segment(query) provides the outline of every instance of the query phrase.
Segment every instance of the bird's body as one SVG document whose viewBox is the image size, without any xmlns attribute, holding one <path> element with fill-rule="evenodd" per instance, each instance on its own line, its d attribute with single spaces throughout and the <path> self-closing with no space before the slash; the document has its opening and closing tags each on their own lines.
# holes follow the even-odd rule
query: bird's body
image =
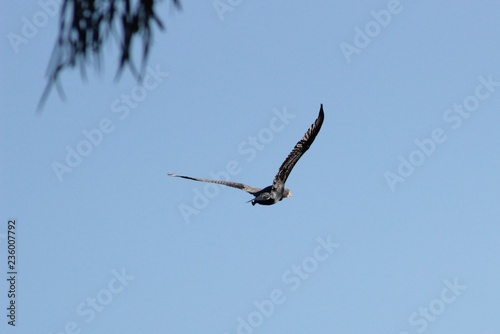
<svg viewBox="0 0 500 334">
<path fill-rule="evenodd" d="M 307 131 L 301 140 L 294 147 L 281 166 L 273 181 L 273 184 L 264 188 L 254 188 L 241 183 L 222 180 L 216 180 L 197 178 L 169 173 L 168 176 L 179 177 L 196 181 L 214 183 L 236 188 L 247 192 L 253 195 L 255 197 L 250 201 L 253 205 L 257 204 L 264 205 L 272 205 L 280 201 L 284 198 L 290 197 L 291 193 L 289 189 L 285 187 L 285 183 L 294 166 L 304 153 L 307 151 L 314 141 L 321 128 L 324 118 L 323 107 L 321 103 L 319 114 L 317 118 Z"/>
</svg>

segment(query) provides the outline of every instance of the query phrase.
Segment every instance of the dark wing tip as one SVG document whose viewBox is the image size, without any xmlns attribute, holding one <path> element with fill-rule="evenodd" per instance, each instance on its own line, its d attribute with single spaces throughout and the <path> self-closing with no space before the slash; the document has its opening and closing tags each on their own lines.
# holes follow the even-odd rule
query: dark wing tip
<svg viewBox="0 0 500 334">
<path fill-rule="evenodd" d="M 320 110 L 317 118 L 313 124 L 312 123 L 311 127 L 306 134 L 307 135 L 311 130 L 317 132 L 314 134 L 310 134 L 314 137 L 315 137 L 319 131 L 321 127 L 324 120 L 324 115 L 323 104 L 320 104 Z M 312 139 L 314 142 L 314 138 Z"/>
</svg>

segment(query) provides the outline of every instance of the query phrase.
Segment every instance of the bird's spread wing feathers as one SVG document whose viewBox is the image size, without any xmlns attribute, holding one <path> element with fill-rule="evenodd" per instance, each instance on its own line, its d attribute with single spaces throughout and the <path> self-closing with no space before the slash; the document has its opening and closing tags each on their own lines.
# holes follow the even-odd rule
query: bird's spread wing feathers
<svg viewBox="0 0 500 334">
<path fill-rule="evenodd" d="M 219 184 L 239 189 L 247 192 L 251 194 L 254 194 L 258 192 L 263 189 L 258 188 L 254 188 L 241 183 L 234 182 L 221 180 L 215 180 L 200 178 L 188 177 L 190 176 L 177 175 L 172 173 L 168 173 L 168 175 L 174 177 L 178 177 L 192 180 L 201 182 L 205 182 Z"/>
<path fill-rule="evenodd" d="M 323 106 L 321 103 L 319 114 L 317 118 L 307 131 L 303 137 L 295 146 L 283 163 L 274 179 L 273 184 L 273 189 L 276 189 L 280 187 L 284 187 L 284 184 L 293 168 L 302 155 L 307 151 L 314 141 L 321 128 L 324 118 Z"/>
<path fill-rule="evenodd" d="M 268 192 L 282 194 L 285 189 L 284 185 L 289 175 L 297 162 L 306 151 L 307 151 L 314 141 L 321 128 L 324 118 L 323 106 L 321 103 L 319 114 L 316 120 L 310 127 L 302 138 L 295 146 L 282 164 L 273 181 L 273 185 L 265 188 L 254 188 L 241 183 L 222 180 L 217 180 L 198 178 L 170 173 L 167 175 L 174 177 L 178 177 L 201 182 L 205 182 L 218 184 L 239 189 L 249 193 L 260 199 L 269 199 L 270 193 Z M 265 198 L 262 196 L 268 196 Z"/>
</svg>

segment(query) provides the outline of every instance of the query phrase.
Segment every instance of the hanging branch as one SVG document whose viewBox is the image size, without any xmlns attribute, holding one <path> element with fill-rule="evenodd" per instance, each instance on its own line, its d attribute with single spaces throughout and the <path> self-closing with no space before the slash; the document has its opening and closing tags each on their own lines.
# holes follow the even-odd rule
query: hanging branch
<svg viewBox="0 0 500 334">
<path fill-rule="evenodd" d="M 138 81 L 141 81 L 146 65 L 152 41 L 152 28 L 154 24 L 164 31 L 164 26 L 155 11 L 156 0 L 63 0 L 61 7 L 59 33 L 48 66 L 46 74 L 47 78 L 47 83 L 38 105 L 38 112 L 42 109 L 51 91 L 55 85 L 61 99 L 65 98 L 60 79 L 60 74 L 68 68 L 79 66 L 82 77 L 86 78 L 85 67 L 92 63 L 100 71 L 103 45 L 108 41 L 111 34 L 120 44 L 120 56 L 118 68 L 115 79 L 119 79 L 120 75 L 127 66 Z M 140 70 L 137 69 L 131 57 L 132 42 L 136 36 L 141 36 L 143 48 Z M 176 9 L 181 10 L 180 0 L 170 0 Z"/>
</svg>

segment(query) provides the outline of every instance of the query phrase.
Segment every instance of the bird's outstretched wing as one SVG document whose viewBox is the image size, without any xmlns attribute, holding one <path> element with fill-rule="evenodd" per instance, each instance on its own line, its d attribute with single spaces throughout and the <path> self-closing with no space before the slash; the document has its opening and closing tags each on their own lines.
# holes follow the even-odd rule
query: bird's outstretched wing
<svg viewBox="0 0 500 334">
<path fill-rule="evenodd" d="M 201 182 L 205 182 L 219 184 L 239 189 L 247 192 L 253 195 L 258 192 L 262 190 L 261 188 L 254 188 L 241 183 L 234 182 L 221 180 L 215 180 L 200 178 L 188 177 L 190 176 L 177 175 L 172 173 L 168 173 L 168 175 L 174 177 L 178 177 L 192 180 Z"/>
<path fill-rule="evenodd" d="M 273 189 L 275 190 L 281 186 L 282 188 L 293 168 L 302 155 L 307 151 L 314 141 L 321 128 L 324 118 L 323 106 L 321 103 L 319 114 L 317 118 L 307 131 L 301 140 L 297 143 L 293 149 L 282 164 L 277 174 L 274 179 L 273 184 Z"/>
</svg>

